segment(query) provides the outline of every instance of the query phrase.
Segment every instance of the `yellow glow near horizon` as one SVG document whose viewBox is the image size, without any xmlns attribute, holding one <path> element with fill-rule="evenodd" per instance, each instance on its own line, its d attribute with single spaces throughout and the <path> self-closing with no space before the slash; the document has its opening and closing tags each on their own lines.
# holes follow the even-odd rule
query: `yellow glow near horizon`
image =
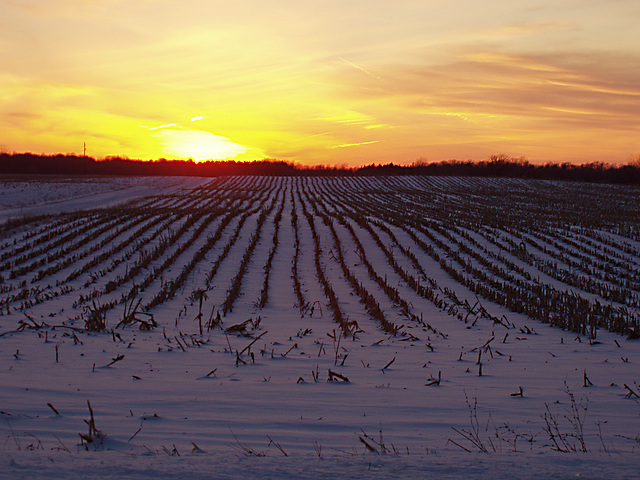
<svg viewBox="0 0 640 480">
<path fill-rule="evenodd" d="M 84 141 L 91 157 L 120 156 L 143 159 L 172 158 L 256 160 L 267 157 L 307 164 L 413 163 L 417 158 L 479 160 L 501 153 L 538 162 L 623 162 L 639 153 L 640 107 L 640 42 L 636 23 L 640 10 L 638 2 L 587 2 L 577 14 L 572 2 L 533 1 L 526 7 L 508 0 L 492 0 L 482 3 L 464 0 L 454 12 L 446 3 L 372 0 L 364 6 L 359 2 L 264 2 L 193 0 L 74 2 L 70 0 L 30 0 L 28 5 L 4 1 L 0 21 L 0 150 L 42 153 L 81 153 Z"/>
<path fill-rule="evenodd" d="M 206 131 L 182 128 L 178 128 L 173 125 L 168 125 L 161 128 L 149 128 L 156 131 L 152 134 L 160 140 L 162 153 L 172 158 L 191 159 L 196 161 L 215 160 L 227 160 L 234 159 L 240 155 L 246 153 L 250 148 L 233 142 L 227 138 L 210 133 Z"/>
</svg>

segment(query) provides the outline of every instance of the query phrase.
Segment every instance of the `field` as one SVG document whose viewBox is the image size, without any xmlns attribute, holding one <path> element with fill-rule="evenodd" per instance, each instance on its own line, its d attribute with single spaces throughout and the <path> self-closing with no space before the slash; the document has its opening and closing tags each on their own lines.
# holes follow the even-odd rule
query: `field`
<svg viewBox="0 0 640 480">
<path fill-rule="evenodd" d="M 640 454 L 640 189 L 562 182 L 437 177 L 280 177 L 0 179 L 0 478 L 65 478 L 81 470 L 88 477 L 189 478 L 425 478 L 516 478 L 637 478 Z"/>
</svg>

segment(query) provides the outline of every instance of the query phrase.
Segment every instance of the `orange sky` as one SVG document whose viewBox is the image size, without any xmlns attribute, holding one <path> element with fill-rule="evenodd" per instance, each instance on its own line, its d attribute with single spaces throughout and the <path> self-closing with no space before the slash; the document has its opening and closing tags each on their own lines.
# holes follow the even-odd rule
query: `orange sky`
<svg viewBox="0 0 640 480">
<path fill-rule="evenodd" d="M 527 157 L 531 162 L 626 162 L 640 153 L 640 4 L 637 0 L 471 1 L 250 0 L 0 0 L 0 151 L 82 153 L 83 141 L 92 157 L 115 155 L 146 159 L 174 158 L 255 160 L 266 157 L 311 164 L 411 163 L 418 159 L 485 159 L 493 153 Z"/>
</svg>

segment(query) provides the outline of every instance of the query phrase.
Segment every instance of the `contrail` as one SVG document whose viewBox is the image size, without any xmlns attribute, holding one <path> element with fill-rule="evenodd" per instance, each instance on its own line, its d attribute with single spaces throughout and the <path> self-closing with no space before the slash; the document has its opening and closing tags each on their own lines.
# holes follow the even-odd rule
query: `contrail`
<svg viewBox="0 0 640 480">
<path fill-rule="evenodd" d="M 371 141 L 355 143 L 351 143 L 338 145 L 328 147 L 333 149 L 338 148 L 343 148 L 356 146 L 374 144 L 380 142 L 377 140 L 375 141 Z"/>
<path fill-rule="evenodd" d="M 382 82 L 383 80 L 382 78 L 378 76 L 364 68 L 340 56 L 337 56 L 338 60 L 339 59 L 348 65 L 351 66 L 356 69 L 377 80 Z"/>
</svg>

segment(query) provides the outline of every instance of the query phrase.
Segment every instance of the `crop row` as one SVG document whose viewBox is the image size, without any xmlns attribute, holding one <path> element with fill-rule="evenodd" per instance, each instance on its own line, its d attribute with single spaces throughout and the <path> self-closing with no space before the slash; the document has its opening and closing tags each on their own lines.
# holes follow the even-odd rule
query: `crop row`
<svg viewBox="0 0 640 480">
<path fill-rule="evenodd" d="M 417 324 L 437 335 L 446 335 L 433 327 L 423 313 L 437 310 L 470 325 L 483 318 L 510 329 L 509 312 L 594 337 L 599 328 L 637 335 L 640 331 L 640 195 L 634 189 L 514 180 L 404 177 L 374 178 L 338 178 L 220 177 L 198 188 L 141 199 L 120 207 L 13 220 L 0 227 L 0 314 L 7 315 L 61 309 L 62 301 L 83 318 L 104 319 L 120 304 L 131 310 L 134 304 L 150 315 L 161 305 L 182 309 L 186 302 L 198 301 L 201 319 L 202 302 L 215 287 L 223 287 L 219 311 L 230 316 L 239 305 L 263 308 L 288 296 L 272 296 L 274 265 L 290 265 L 290 278 L 277 279 L 278 287 L 288 285 L 292 305 L 275 304 L 279 308 L 296 308 L 302 316 L 312 314 L 317 301 L 308 290 L 323 296 L 320 302 L 345 335 L 353 335 L 371 319 L 380 329 L 394 335 L 408 335 L 400 321 Z M 290 228 L 282 228 L 284 215 L 290 215 Z M 358 299 L 359 307 L 348 301 L 347 295 Z M 248 285 L 260 285 L 249 296 Z"/>
</svg>

